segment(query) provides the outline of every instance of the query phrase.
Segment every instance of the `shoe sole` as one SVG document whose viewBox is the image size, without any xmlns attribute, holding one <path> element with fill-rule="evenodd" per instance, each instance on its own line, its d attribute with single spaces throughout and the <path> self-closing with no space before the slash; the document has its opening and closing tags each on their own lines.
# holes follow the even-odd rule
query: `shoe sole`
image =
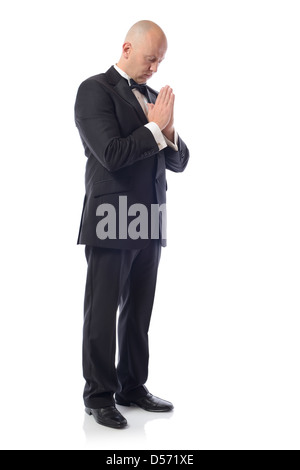
<svg viewBox="0 0 300 470">
<path fill-rule="evenodd" d="M 174 410 L 174 408 L 168 409 L 159 410 L 155 409 L 148 409 L 139 405 L 135 403 L 126 402 L 122 401 L 116 400 L 116 404 L 120 405 L 121 406 L 130 407 L 132 406 L 137 407 L 144 410 L 148 412 L 162 413 L 166 412 L 170 412 Z"/>
</svg>

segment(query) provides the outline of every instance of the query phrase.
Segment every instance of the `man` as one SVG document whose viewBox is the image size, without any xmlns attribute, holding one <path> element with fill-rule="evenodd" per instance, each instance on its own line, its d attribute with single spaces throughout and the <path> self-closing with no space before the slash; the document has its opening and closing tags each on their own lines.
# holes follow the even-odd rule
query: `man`
<svg viewBox="0 0 300 470">
<path fill-rule="evenodd" d="M 166 201 L 166 169 L 181 173 L 187 165 L 189 154 L 187 147 L 174 130 L 174 93 L 168 85 L 158 94 L 145 84 L 157 70 L 167 51 L 167 39 L 160 27 L 151 21 L 141 21 L 134 25 L 127 34 L 119 62 L 105 73 L 89 78 L 79 86 L 75 107 L 75 118 L 87 158 L 85 182 L 86 190 L 78 243 L 86 245 L 88 268 L 84 307 L 85 313 L 83 340 L 83 371 L 86 382 L 84 398 L 87 413 L 94 416 L 97 423 L 114 428 L 124 428 L 128 423 L 114 405 L 135 405 L 147 411 L 165 412 L 173 410 L 173 405 L 150 394 L 145 386 L 148 374 L 148 333 L 154 298 L 161 246 L 166 244 L 164 229 L 164 205 Z M 119 361 L 116 369 L 115 365 L 116 337 L 116 316 L 118 307 L 120 311 L 118 325 Z"/>
</svg>

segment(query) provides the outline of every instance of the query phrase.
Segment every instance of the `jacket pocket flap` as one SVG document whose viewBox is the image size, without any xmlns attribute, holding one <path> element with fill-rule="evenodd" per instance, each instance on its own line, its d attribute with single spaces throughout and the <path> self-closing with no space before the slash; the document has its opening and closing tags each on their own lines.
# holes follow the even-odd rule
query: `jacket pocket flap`
<svg viewBox="0 0 300 470">
<path fill-rule="evenodd" d="M 131 179 L 129 178 L 122 178 L 118 180 L 112 179 L 108 180 L 98 181 L 93 184 L 93 188 L 92 190 L 94 198 L 101 197 L 99 196 L 110 194 L 121 193 L 130 191 L 131 187 Z"/>
</svg>

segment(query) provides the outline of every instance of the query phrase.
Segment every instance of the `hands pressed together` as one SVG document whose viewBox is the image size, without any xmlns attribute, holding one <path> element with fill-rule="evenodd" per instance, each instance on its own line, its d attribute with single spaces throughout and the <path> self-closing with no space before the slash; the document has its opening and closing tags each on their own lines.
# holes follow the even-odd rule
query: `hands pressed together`
<svg viewBox="0 0 300 470">
<path fill-rule="evenodd" d="M 159 127 L 165 136 L 172 142 L 174 138 L 174 110 L 175 96 L 171 87 L 169 86 L 164 86 L 161 90 L 158 96 L 155 104 L 148 103 L 148 118 L 149 122 L 155 122 Z"/>
</svg>

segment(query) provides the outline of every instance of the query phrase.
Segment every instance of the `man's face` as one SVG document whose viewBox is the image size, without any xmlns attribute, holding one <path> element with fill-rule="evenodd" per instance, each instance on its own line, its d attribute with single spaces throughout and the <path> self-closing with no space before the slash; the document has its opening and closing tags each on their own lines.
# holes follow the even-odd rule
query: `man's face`
<svg viewBox="0 0 300 470">
<path fill-rule="evenodd" d="M 126 73 L 138 83 L 146 83 L 158 69 L 158 67 L 164 59 L 167 49 L 167 41 L 155 32 L 149 32 L 140 43 L 133 46 L 131 43 L 127 43 L 127 54 L 128 52 L 127 68 Z"/>
</svg>

